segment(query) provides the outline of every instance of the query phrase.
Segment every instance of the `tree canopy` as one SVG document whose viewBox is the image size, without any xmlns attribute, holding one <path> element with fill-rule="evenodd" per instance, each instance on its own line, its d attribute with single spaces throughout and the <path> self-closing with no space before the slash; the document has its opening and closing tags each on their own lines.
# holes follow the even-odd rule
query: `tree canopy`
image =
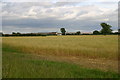
<svg viewBox="0 0 120 80">
<path fill-rule="evenodd" d="M 96 34 L 94 35 L 98 34 L 96 35 L 100 34 L 100 32 L 96 30 L 92 32 L 94 33 L 92 34 Z"/>
<path fill-rule="evenodd" d="M 65 35 L 66 31 L 65 28 L 61 28 L 60 30 L 62 33 L 62 35 Z"/>
<path fill-rule="evenodd" d="M 110 29 L 112 26 L 106 23 L 101 23 L 100 25 L 102 26 L 101 33 L 105 35 L 108 34 L 112 33 L 112 29 Z"/>
<path fill-rule="evenodd" d="M 82 33 L 79 31 L 77 31 L 76 34 L 79 35 Z"/>
</svg>

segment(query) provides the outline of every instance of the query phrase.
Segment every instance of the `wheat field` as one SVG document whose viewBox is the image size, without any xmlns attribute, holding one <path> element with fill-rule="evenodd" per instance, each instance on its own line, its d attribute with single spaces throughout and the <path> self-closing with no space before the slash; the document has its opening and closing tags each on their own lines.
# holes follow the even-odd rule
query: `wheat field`
<svg viewBox="0 0 120 80">
<path fill-rule="evenodd" d="M 98 69 L 104 71 L 108 71 L 117 72 L 118 70 L 118 36 L 114 35 L 106 35 L 108 36 L 100 35 L 83 35 L 79 36 L 51 36 L 41 37 L 43 36 L 37 37 L 4 37 L 2 38 L 3 52 L 8 51 L 13 51 L 12 53 L 16 54 L 16 52 L 28 55 L 30 55 L 34 56 L 35 59 L 39 60 L 39 58 L 43 60 L 51 61 L 64 62 L 71 64 L 75 64 L 86 68 L 93 69 Z M 33 59 L 32 57 L 31 59 Z"/>
<path fill-rule="evenodd" d="M 103 58 L 117 60 L 118 50 L 118 37 L 116 36 L 50 36 L 46 37 L 11 37 L 3 38 L 3 45 L 7 45 L 18 50 L 28 53 L 39 54 L 47 55 L 64 56 L 74 56 L 81 57 L 98 58 Z"/>
</svg>

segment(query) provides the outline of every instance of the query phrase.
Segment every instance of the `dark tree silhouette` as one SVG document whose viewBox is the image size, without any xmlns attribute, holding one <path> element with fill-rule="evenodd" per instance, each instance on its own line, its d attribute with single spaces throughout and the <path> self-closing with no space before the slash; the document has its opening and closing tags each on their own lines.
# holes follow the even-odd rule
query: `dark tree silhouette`
<svg viewBox="0 0 120 80">
<path fill-rule="evenodd" d="M 96 30 L 92 32 L 94 33 L 93 34 L 97 35 L 101 33 L 100 32 Z"/>
<path fill-rule="evenodd" d="M 22 34 L 19 32 L 15 33 L 18 34 Z"/>
<path fill-rule="evenodd" d="M 77 30 L 76 35 L 80 35 L 81 33 L 82 32 L 78 31 Z"/>
<path fill-rule="evenodd" d="M 11 33 L 14 35 L 17 33 L 13 32 Z"/>
<path fill-rule="evenodd" d="M 105 35 L 108 34 L 112 33 L 112 29 L 110 29 L 112 26 L 106 23 L 101 23 L 100 25 L 102 26 L 101 33 Z"/>
<path fill-rule="evenodd" d="M 118 33 L 120 33 L 120 29 L 118 29 Z"/>
<path fill-rule="evenodd" d="M 62 35 L 65 35 L 66 31 L 65 28 L 61 28 L 60 30 L 62 33 Z"/>
</svg>

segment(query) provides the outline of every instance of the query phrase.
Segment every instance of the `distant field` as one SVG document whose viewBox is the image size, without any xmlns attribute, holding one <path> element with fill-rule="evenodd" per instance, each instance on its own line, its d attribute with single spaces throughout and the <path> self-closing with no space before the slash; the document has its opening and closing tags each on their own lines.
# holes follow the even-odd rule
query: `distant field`
<svg viewBox="0 0 120 80">
<path fill-rule="evenodd" d="M 100 35 L 96 36 L 92 35 L 93 36 L 88 35 L 88 36 L 83 35 L 81 36 L 57 36 L 37 37 L 6 37 L 2 38 L 3 50 L 3 77 L 48 77 L 54 77 L 52 78 L 61 77 L 73 77 L 71 78 L 78 77 L 86 77 L 91 78 L 95 77 L 99 78 L 110 77 L 117 77 L 118 65 L 118 60 L 117 62 L 118 56 L 118 36 L 114 35 L 104 36 Z"/>
</svg>

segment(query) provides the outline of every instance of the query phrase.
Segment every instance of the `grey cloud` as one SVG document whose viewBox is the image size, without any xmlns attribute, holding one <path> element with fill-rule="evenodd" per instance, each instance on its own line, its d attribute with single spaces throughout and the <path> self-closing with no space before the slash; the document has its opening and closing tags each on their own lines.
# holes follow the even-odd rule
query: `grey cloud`
<svg viewBox="0 0 120 80">
<path fill-rule="evenodd" d="M 46 19 L 24 19 L 10 20 L 4 20 L 3 18 L 3 29 L 7 26 L 14 26 L 18 28 L 24 28 L 22 29 L 27 28 L 59 28 L 64 27 L 68 29 L 69 31 L 69 29 L 78 30 L 91 30 L 89 31 L 96 29 L 100 29 L 99 24 L 101 22 L 93 21 L 90 19 L 86 21 L 87 20 L 76 20 L 78 21 L 70 20 L 57 20 L 53 18 L 50 19 L 50 18 Z"/>
<path fill-rule="evenodd" d="M 24 29 L 24 32 L 26 29 L 26 31 L 30 29 L 30 31 L 37 31 L 38 29 L 46 31 L 51 29 L 57 31 L 59 28 L 64 27 L 69 31 L 70 30 L 74 30 L 72 31 L 78 30 L 85 31 L 100 30 L 101 28 L 99 24 L 103 21 L 101 20 L 107 18 L 110 20 L 105 22 L 107 22 L 114 26 L 113 29 L 117 29 L 117 17 L 116 15 L 117 11 L 108 13 L 105 13 L 102 15 L 98 13 L 102 13 L 102 11 L 97 7 L 93 5 L 80 6 L 80 4 L 75 2 L 69 3 L 71 2 L 67 2 L 49 3 L 30 3 L 25 2 L 23 3 L 4 3 L 7 5 L 3 6 L 3 12 L 7 11 L 6 12 L 6 14 L 4 13 L 2 21 L 3 31 L 8 31 L 6 30 L 8 27 L 9 31 L 9 32 L 15 30 L 19 30 Z M 37 6 L 39 8 L 32 10 L 34 11 L 38 14 L 36 15 L 37 19 L 33 18 L 35 16 L 31 17 L 32 15 L 25 14 L 28 13 L 30 9 L 32 9 L 33 6 Z M 94 14 L 87 17 L 86 16 L 82 18 L 76 19 L 82 15 L 89 14 L 89 12 L 94 12 L 99 15 L 92 17 Z M 75 13 L 76 14 L 73 18 L 61 19 L 59 18 L 63 18 L 67 16 L 63 16 L 65 15 L 68 15 L 67 17 L 72 17 L 70 15 Z M 21 17 L 23 14 L 28 17 L 25 18 Z M 77 5 L 80 7 L 75 7 L 75 5 Z M 44 14 L 44 15 L 41 14 L 45 13 Z M 60 8 L 62 9 L 57 9 Z M 66 7 L 63 7 L 64 6 Z M 62 7 L 64 8 L 61 8 Z M 58 10 L 60 11 L 57 11 Z M 44 16 L 46 17 L 43 17 Z M 56 17 L 53 17 L 54 16 Z"/>
</svg>

